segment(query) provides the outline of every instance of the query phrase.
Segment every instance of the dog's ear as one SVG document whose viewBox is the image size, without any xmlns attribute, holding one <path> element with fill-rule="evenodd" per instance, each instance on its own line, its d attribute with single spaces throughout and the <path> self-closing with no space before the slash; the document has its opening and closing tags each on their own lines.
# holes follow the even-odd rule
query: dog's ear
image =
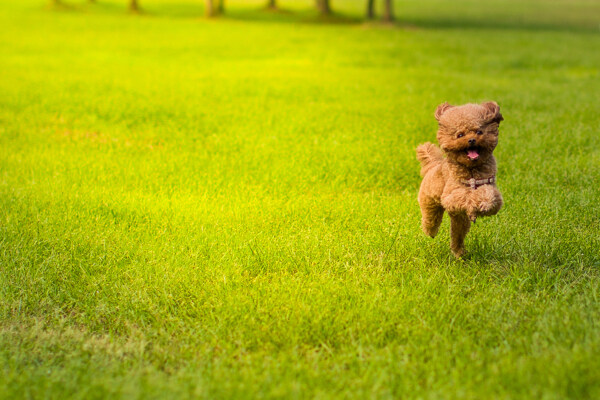
<svg viewBox="0 0 600 400">
<path fill-rule="evenodd" d="M 491 102 L 485 102 L 480 105 L 485 108 L 486 112 L 485 119 L 489 121 L 490 122 L 495 122 L 499 123 L 504 120 L 503 116 L 500 112 L 500 108 L 498 104 L 493 101 L 489 101 Z"/>
<path fill-rule="evenodd" d="M 444 102 L 438 106 L 435 112 L 435 117 L 437 121 L 439 121 L 441 117 L 446 111 L 455 106 L 453 106 L 446 102 Z"/>
</svg>

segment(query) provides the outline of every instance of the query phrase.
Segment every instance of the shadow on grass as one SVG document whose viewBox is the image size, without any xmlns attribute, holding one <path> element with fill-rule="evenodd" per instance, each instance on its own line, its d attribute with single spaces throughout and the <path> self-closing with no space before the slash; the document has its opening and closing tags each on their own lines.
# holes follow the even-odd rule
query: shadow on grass
<svg viewBox="0 0 600 400">
<path fill-rule="evenodd" d="M 520 236 L 497 238 L 492 231 L 483 231 L 478 234 L 467 238 L 467 254 L 462 260 L 489 266 L 496 265 L 534 265 L 548 269 L 557 269 L 566 268 L 575 269 L 580 268 L 597 270 L 600 265 L 600 258 L 596 252 L 578 245 L 567 248 L 567 243 L 555 243 L 551 241 L 547 241 L 540 237 L 536 240 L 526 239 Z"/>
<path fill-rule="evenodd" d="M 410 17 L 400 18 L 398 26 L 415 27 L 428 30 L 450 30 L 454 29 L 461 30 L 512 30 L 535 31 L 550 31 L 599 32 L 597 25 L 587 24 L 576 24 L 570 21 L 558 21 L 554 22 L 538 21 L 523 21 L 499 18 L 494 20 L 460 16 L 452 17 L 438 17 L 432 14 L 431 18 L 418 18 Z"/>
</svg>

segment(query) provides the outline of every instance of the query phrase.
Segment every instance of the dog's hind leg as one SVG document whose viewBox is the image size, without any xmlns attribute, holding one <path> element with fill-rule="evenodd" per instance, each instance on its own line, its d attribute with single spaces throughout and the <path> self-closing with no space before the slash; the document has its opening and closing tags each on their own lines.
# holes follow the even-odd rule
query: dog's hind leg
<svg viewBox="0 0 600 400">
<path fill-rule="evenodd" d="M 444 210 L 439 204 L 430 200 L 424 200 L 420 202 L 422 217 L 422 228 L 424 232 L 432 238 L 436 236 L 439 230 L 442 221 Z"/>
<path fill-rule="evenodd" d="M 455 257 L 459 258 L 463 256 L 465 252 L 464 240 L 470 228 L 471 222 L 465 213 L 454 213 L 450 214 L 451 222 L 451 249 Z"/>
</svg>

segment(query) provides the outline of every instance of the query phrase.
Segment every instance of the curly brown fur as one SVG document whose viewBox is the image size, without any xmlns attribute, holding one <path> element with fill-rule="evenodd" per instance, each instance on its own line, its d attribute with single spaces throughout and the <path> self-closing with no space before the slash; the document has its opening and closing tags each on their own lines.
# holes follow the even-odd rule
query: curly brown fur
<svg viewBox="0 0 600 400">
<path fill-rule="evenodd" d="M 495 215 L 502 207 L 503 199 L 494 182 L 485 184 L 474 188 L 464 182 L 472 179 L 481 180 L 496 177 L 496 161 L 492 154 L 498 142 L 498 126 L 503 119 L 498 105 L 494 102 L 486 102 L 481 104 L 469 104 L 455 107 L 447 103 L 439 105 L 434 115 L 439 125 L 437 137 L 440 147 L 428 142 L 417 147 L 417 158 L 421 163 L 421 174 L 423 178 L 418 198 L 422 214 L 422 230 L 430 236 L 435 238 L 440 226 L 444 211 L 448 212 L 451 220 L 451 250 L 456 257 L 461 257 L 465 252 L 464 239 L 476 217 Z"/>
</svg>

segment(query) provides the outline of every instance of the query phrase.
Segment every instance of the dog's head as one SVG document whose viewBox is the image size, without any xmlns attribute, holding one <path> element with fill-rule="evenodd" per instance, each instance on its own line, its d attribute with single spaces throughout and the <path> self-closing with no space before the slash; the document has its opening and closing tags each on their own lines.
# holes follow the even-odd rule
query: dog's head
<svg viewBox="0 0 600 400">
<path fill-rule="evenodd" d="M 486 102 L 481 104 L 468 104 L 460 106 L 453 106 L 447 103 L 443 103 L 436 109 L 435 116 L 439 124 L 437 138 L 441 148 L 446 153 L 448 158 L 468 167 L 474 167 L 484 164 L 491 156 L 498 142 L 498 130 L 499 124 L 503 119 L 498 104 L 494 102 Z"/>
</svg>

